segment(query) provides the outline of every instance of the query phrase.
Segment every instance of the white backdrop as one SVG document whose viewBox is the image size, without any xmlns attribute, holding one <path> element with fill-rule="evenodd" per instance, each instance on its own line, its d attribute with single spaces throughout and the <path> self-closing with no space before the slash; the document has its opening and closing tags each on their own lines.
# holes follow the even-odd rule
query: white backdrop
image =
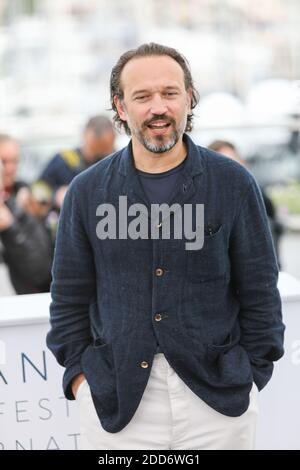
<svg viewBox="0 0 300 470">
<path fill-rule="evenodd" d="M 17 449 L 77 449 L 79 433 L 77 403 L 68 401 L 63 396 L 61 384 L 63 369 L 59 366 L 45 344 L 45 337 L 49 327 L 48 318 L 49 294 L 30 295 L 0 298 L 0 450 Z M 257 440 L 257 449 L 300 449 L 300 282 L 285 273 L 281 273 L 279 286 L 283 301 L 284 320 L 287 327 L 285 344 L 286 354 L 276 365 L 272 381 L 260 395 L 260 419 Z"/>
<path fill-rule="evenodd" d="M 49 329 L 48 318 L 48 311 L 50 298 L 48 294 L 18 296 L 0 299 L 0 449 L 42 449 L 68 449 L 72 450 L 77 448 L 79 427 L 76 402 L 66 400 L 63 395 L 61 383 L 63 370 L 56 362 L 54 357 L 45 345 L 45 336 Z"/>
</svg>

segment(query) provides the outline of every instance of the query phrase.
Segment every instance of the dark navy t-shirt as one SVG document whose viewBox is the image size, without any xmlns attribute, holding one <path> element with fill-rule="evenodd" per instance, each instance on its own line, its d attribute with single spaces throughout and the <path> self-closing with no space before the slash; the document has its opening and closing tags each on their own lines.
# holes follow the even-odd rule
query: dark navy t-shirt
<svg viewBox="0 0 300 470">
<path fill-rule="evenodd" d="M 175 167 L 165 172 L 161 173 L 149 173 L 139 170 L 137 170 L 141 184 L 148 199 L 151 204 L 160 204 L 168 202 L 179 178 L 183 170 L 186 159 Z"/>
<path fill-rule="evenodd" d="M 161 173 L 149 173 L 139 170 L 137 170 L 140 181 L 146 196 L 150 204 L 159 204 L 168 203 L 173 192 L 182 173 L 185 163 L 186 159 L 175 167 L 165 172 Z M 158 344 L 157 353 L 161 352 Z"/>
</svg>

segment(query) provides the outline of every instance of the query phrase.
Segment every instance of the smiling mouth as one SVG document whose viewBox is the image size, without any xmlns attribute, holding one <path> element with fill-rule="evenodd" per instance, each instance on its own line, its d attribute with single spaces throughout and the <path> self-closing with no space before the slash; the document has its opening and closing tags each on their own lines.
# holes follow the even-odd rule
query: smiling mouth
<svg viewBox="0 0 300 470">
<path fill-rule="evenodd" d="M 147 126 L 148 127 L 153 130 L 159 130 L 168 128 L 171 124 L 172 123 L 160 122 L 154 122 L 156 123 L 152 123 Z"/>
</svg>

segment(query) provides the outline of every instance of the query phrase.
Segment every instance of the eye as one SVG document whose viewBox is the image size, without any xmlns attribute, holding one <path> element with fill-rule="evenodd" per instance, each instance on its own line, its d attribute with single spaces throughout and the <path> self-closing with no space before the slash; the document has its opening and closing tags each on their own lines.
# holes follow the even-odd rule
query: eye
<svg viewBox="0 0 300 470">
<path fill-rule="evenodd" d="M 166 92 L 165 95 L 171 97 L 177 95 L 178 93 L 174 91 L 175 92 Z"/>
<path fill-rule="evenodd" d="M 145 100 L 150 96 L 146 95 L 140 95 L 142 96 L 138 96 L 134 99 L 140 101 L 141 101 Z"/>
</svg>

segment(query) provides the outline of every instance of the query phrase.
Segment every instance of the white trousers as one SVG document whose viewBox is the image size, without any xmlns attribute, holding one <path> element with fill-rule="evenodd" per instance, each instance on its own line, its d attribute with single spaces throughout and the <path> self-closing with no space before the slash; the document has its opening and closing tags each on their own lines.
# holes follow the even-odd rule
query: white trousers
<svg viewBox="0 0 300 470">
<path fill-rule="evenodd" d="M 228 417 L 217 412 L 200 399 L 179 377 L 169 364 L 163 354 L 159 353 L 155 355 L 149 379 L 141 401 L 137 410 L 129 424 L 118 433 L 109 433 L 102 428 L 95 410 L 87 381 L 83 381 L 79 387 L 76 398 L 79 406 L 80 422 L 80 449 L 89 450 L 146 450 L 150 449 L 157 450 L 183 449 L 194 450 L 254 450 L 255 436 L 258 413 L 258 391 L 255 384 L 252 389 L 250 395 L 250 404 L 248 409 L 241 417 Z"/>
</svg>

